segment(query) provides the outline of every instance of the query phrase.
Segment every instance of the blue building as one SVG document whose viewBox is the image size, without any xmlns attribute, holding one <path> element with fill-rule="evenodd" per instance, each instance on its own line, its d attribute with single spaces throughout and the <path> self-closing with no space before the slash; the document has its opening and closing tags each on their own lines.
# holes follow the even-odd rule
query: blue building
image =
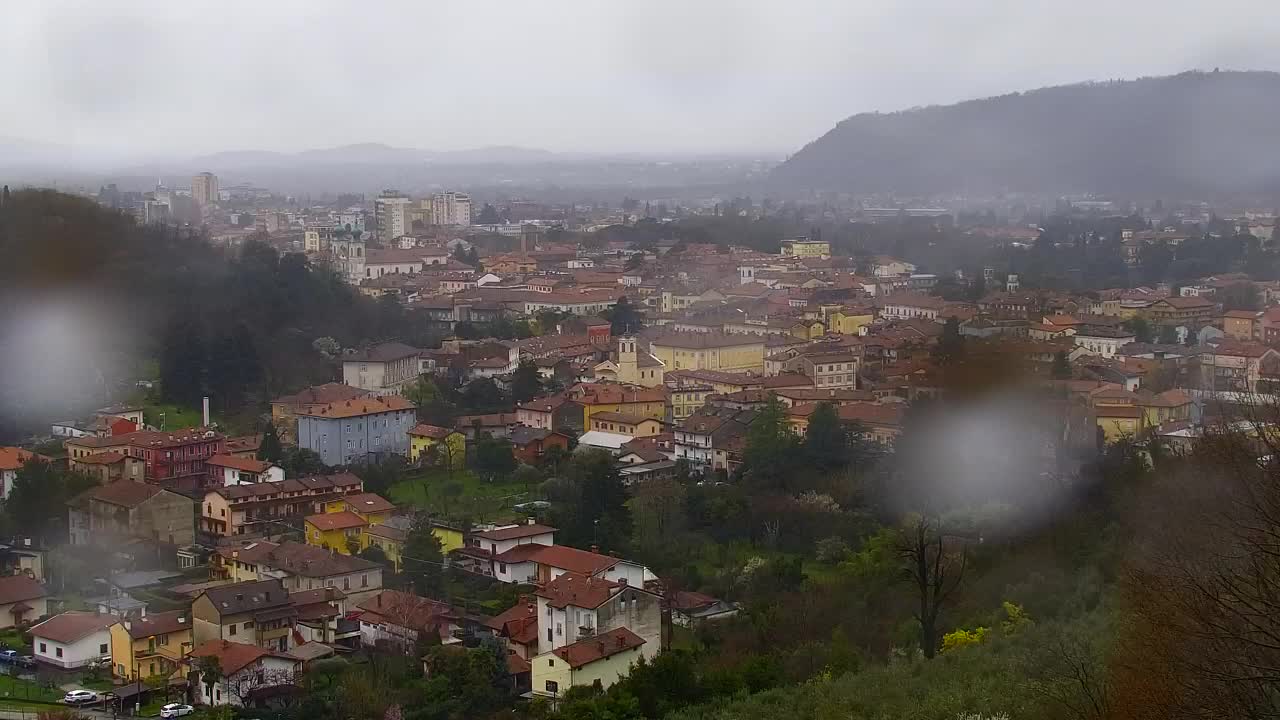
<svg viewBox="0 0 1280 720">
<path fill-rule="evenodd" d="M 331 403 L 318 409 L 298 414 L 298 446 L 316 452 L 324 463 L 331 466 L 349 465 L 373 461 L 392 455 L 408 456 L 410 447 L 407 433 L 416 423 L 415 405 L 406 399 L 396 395 L 357 398 Z"/>
</svg>

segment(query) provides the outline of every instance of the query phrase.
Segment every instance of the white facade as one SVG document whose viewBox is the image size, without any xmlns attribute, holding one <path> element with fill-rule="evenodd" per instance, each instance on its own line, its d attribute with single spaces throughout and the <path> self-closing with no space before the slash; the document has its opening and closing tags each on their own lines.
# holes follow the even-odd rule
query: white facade
<svg viewBox="0 0 1280 720">
<path fill-rule="evenodd" d="M 1113 337 L 1099 337 L 1077 332 L 1073 337 L 1075 347 L 1082 348 L 1090 354 L 1110 358 L 1114 357 L 1117 353 L 1119 348 L 1135 341 L 1135 336 Z"/>
<path fill-rule="evenodd" d="M 229 705 L 239 707 L 245 705 L 245 698 L 256 689 L 295 683 L 297 675 L 301 673 L 301 661 L 275 656 L 265 656 L 228 677 L 210 685 L 200 681 L 196 694 L 197 702 L 206 705 Z"/>
<path fill-rule="evenodd" d="M 39 636 L 38 631 L 33 632 L 34 655 L 39 661 L 65 668 L 75 668 L 82 667 L 111 654 L 109 630 L 105 627 L 71 643 L 63 643 Z"/>
<path fill-rule="evenodd" d="M 408 219 L 408 212 L 411 201 L 406 197 L 380 197 L 375 199 L 375 216 L 378 238 L 384 243 L 388 244 L 407 233 L 409 224 Z"/>
<path fill-rule="evenodd" d="M 446 192 L 433 195 L 431 201 L 432 223 L 436 225 L 470 225 L 472 217 L 472 206 L 470 197 L 466 194 L 453 192 Z"/>
<path fill-rule="evenodd" d="M 222 467 L 222 485 L 227 486 L 265 482 L 282 482 L 285 478 L 284 470 L 278 466 L 272 465 L 264 472 L 260 474 L 252 473 L 229 467 Z"/>
</svg>

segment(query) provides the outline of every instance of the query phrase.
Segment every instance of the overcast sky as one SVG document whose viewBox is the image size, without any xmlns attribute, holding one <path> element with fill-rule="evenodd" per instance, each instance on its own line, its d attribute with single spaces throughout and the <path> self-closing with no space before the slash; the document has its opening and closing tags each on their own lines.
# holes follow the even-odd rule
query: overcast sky
<svg viewBox="0 0 1280 720">
<path fill-rule="evenodd" d="M 5 2 L 0 15 L 0 64 L 4 65 L 0 136 L 181 156 L 233 149 L 296 150 L 364 141 L 445 150 L 497 144 L 579 151 L 791 152 L 856 112 L 906 108 L 1076 81 L 1174 73 L 1189 68 L 1280 69 L 1280 17 L 1259 0 L 1175 4 L 1152 0 L 999 1 L 723 0 L 429 2 L 423 0 L 136 2 L 42 0 Z"/>
</svg>

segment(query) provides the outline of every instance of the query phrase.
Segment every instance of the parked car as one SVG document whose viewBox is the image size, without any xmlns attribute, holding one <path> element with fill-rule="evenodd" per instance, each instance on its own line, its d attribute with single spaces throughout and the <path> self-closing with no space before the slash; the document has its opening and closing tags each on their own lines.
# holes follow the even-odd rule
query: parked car
<svg viewBox="0 0 1280 720">
<path fill-rule="evenodd" d="M 16 661 L 16 664 L 24 668 L 34 668 L 37 666 L 37 662 L 34 656 L 30 655 L 20 655 Z"/>
<path fill-rule="evenodd" d="M 67 692 L 64 697 L 63 702 L 70 705 L 79 705 L 97 702 L 99 698 L 97 693 L 93 691 L 80 689 Z"/>
<path fill-rule="evenodd" d="M 165 718 L 175 718 L 191 714 L 194 710 L 193 706 L 179 703 L 170 703 L 162 707 L 160 713 L 160 717 Z"/>
<path fill-rule="evenodd" d="M 0 662 L 13 663 L 17 661 L 21 654 L 14 650 L 4 650 L 0 652 Z"/>
</svg>

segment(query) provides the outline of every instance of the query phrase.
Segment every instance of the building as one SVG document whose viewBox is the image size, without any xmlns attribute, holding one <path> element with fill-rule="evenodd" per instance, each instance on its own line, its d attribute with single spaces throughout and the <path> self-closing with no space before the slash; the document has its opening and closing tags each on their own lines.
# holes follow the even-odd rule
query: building
<svg viewBox="0 0 1280 720">
<path fill-rule="evenodd" d="M 595 637 L 591 637 L 538 656 L 530 661 L 532 695 L 555 699 L 571 687 L 594 686 L 606 688 L 628 674 L 632 665 L 644 657 L 647 643 L 632 631 L 623 628 Z"/>
<path fill-rule="evenodd" d="M 343 383 L 327 383 L 322 385 L 309 387 L 299 392 L 274 399 L 271 403 L 272 420 L 282 440 L 292 442 L 296 440 L 297 414 L 311 412 L 328 405 L 369 395 L 370 391 Z M 360 377 L 358 360 L 354 367 L 355 379 Z M 347 369 L 344 362 L 344 376 Z"/>
<path fill-rule="evenodd" d="M 218 536 L 227 536 L 297 527 L 304 516 L 324 511 L 325 503 L 344 496 L 363 492 L 363 481 L 348 472 L 329 475 L 287 479 L 281 482 L 219 487 L 207 492 L 200 507 L 200 527 L 202 532 Z"/>
<path fill-rule="evenodd" d="M 343 380 L 346 385 L 377 395 L 393 394 L 401 391 L 421 375 L 419 358 L 421 350 L 396 341 L 376 344 L 343 356 Z M 333 400 L 337 402 L 356 398 L 350 397 Z M 302 414 L 297 409 L 294 414 Z"/>
<path fill-rule="evenodd" d="M 353 554 L 350 548 L 355 547 L 357 552 L 364 549 L 369 544 L 362 536 L 370 526 L 383 524 L 389 520 L 396 508 L 392 503 L 374 493 L 360 493 L 339 498 L 325 504 L 324 512 L 311 515 L 304 519 L 305 541 L 309 544 L 335 550 L 344 554 Z"/>
<path fill-rule="evenodd" d="M 1256 326 L 1261 313 L 1247 310 L 1232 310 L 1223 313 L 1221 319 L 1223 332 L 1228 338 L 1241 341 L 1250 341 L 1258 338 L 1261 334 Z"/>
<path fill-rule="evenodd" d="M 194 428 L 171 432 L 152 431 L 144 430 L 106 437 L 83 437 L 67 439 L 64 443 L 70 461 L 76 461 L 88 455 L 113 451 L 143 460 L 145 480 L 171 489 L 189 491 L 208 487 L 212 484 L 206 463 L 210 457 L 225 452 L 225 436 L 206 428 Z"/>
<path fill-rule="evenodd" d="M 357 285 L 366 278 L 366 246 L 359 233 L 349 236 L 335 237 L 330 244 L 330 256 L 334 271 L 347 282 Z"/>
<path fill-rule="evenodd" d="M 691 332 L 685 333 L 662 333 L 650 340 L 650 352 L 662 363 L 665 370 L 709 370 L 763 373 L 766 342 L 765 337 L 749 334 L 736 334 Z"/>
<path fill-rule="evenodd" d="M 665 421 L 668 415 L 669 391 L 664 387 L 642 388 L 643 387 L 601 383 L 580 383 L 567 390 L 567 397 L 582 407 L 583 428 L 591 428 L 591 416 L 598 412 L 618 412 L 633 416 L 648 417 Z"/>
<path fill-rule="evenodd" d="M 947 306 L 946 300 L 937 297 L 915 293 L 902 293 L 885 297 L 881 302 L 881 317 L 890 320 L 922 319 L 934 321 L 941 319 L 945 320 L 944 314 Z"/>
<path fill-rule="evenodd" d="M 466 436 L 458 430 L 426 424 L 418 424 L 408 430 L 409 440 L 409 458 L 412 463 L 433 459 L 438 465 L 459 469 L 465 466 L 466 456 Z"/>
<path fill-rule="evenodd" d="M 115 451 L 105 452 L 68 459 L 68 469 L 92 476 L 101 484 L 106 484 L 120 480 L 139 482 L 145 482 L 145 463 L 140 459 Z M 6 482 L 6 491 L 10 488 Z"/>
<path fill-rule="evenodd" d="M 215 562 L 215 573 L 226 579 L 243 582 L 277 579 L 289 591 L 312 590 L 328 587 L 340 589 L 352 602 L 358 602 L 382 589 L 382 566 L 365 559 L 341 553 L 336 549 L 289 541 L 278 543 L 255 541 L 237 545 L 219 547 Z"/>
<path fill-rule="evenodd" d="M 1280 375 L 1280 352 L 1261 343 L 1232 341 L 1224 341 L 1215 346 L 1208 346 L 1200 353 L 1200 387 L 1207 390 L 1257 392 L 1274 392 L 1276 380 Z"/>
<path fill-rule="evenodd" d="M 227 454 L 220 454 L 209 458 L 206 462 L 212 477 L 224 486 L 251 484 L 263 482 L 279 482 L 284 480 L 284 471 L 281 467 L 270 462 L 234 456 Z"/>
<path fill-rule="evenodd" d="M 24 625 L 33 619 L 46 616 L 48 612 L 48 600 L 49 594 L 44 586 L 38 580 L 25 574 L 17 574 L 0 577 L 0 629 L 4 629 Z"/>
<path fill-rule="evenodd" d="M 100 544 L 135 539 L 141 539 L 173 546 L 189 545 L 195 543 L 195 503 L 190 497 L 155 485 L 127 480 L 120 480 L 109 484 L 90 488 L 69 502 L 70 543 L 78 545 Z"/>
<path fill-rule="evenodd" d="M 26 463 L 33 459 L 37 459 L 48 462 L 47 458 L 17 447 L 0 447 L 0 499 L 7 499 L 12 489 L 18 471 Z"/>
<path fill-rule="evenodd" d="M 534 399 L 517 406 L 516 411 L 517 422 L 522 425 L 538 429 L 553 430 L 580 430 L 583 416 L 582 409 L 578 404 L 571 401 L 562 394 Z"/>
<path fill-rule="evenodd" d="M 592 414 L 590 430 L 621 434 L 631 438 L 653 436 L 663 432 L 663 422 L 654 418 L 607 411 Z"/>
<path fill-rule="evenodd" d="M 409 593 L 395 590 L 384 590 L 357 605 L 359 616 L 362 644 L 371 647 L 388 646 L 398 652 L 412 652 L 422 633 L 433 633 L 445 640 L 451 639 L 455 631 L 460 628 L 461 614 L 448 604 Z"/>
<path fill-rule="evenodd" d="M 616 348 L 609 358 L 594 366 L 593 371 L 596 379 L 649 387 L 663 385 L 665 364 L 648 352 L 642 352 L 637 349 L 637 338 L 633 335 L 624 335 L 618 339 Z"/>
<path fill-rule="evenodd" d="M 217 176 L 207 171 L 193 175 L 191 183 L 191 193 L 193 200 L 203 207 L 215 206 L 219 201 L 219 181 Z"/>
<path fill-rule="evenodd" d="M 814 389 L 847 388 L 856 388 L 860 359 L 856 354 L 836 352 L 799 355 L 789 365 L 794 364 L 794 369 L 812 379 Z"/>
<path fill-rule="evenodd" d="M 431 222 L 435 225 L 444 225 L 467 226 L 472 223 L 472 203 L 469 195 L 456 192 L 435 193 L 431 199 Z"/>
<path fill-rule="evenodd" d="M 68 611 L 52 617 L 30 629 L 36 661 L 67 669 L 83 667 L 98 662 L 105 657 L 111 657 L 111 635 L 109 629 L 116 617 L 90 612 Z"/>
<path fill-rule="evenodd" d="M 1179 297 L 1165 297 L 1152 303 L 1146 310 L 1148 317 L 1155 323 L 1161 325 L 1178 325 L 1185 324 L 1200 325 L 1210 322 L 1217 308 L 1215 303 L 1203 297 Z"/>
<path fill-rule="evenodd" d="M 185 668 L 192 673 L 192 691 L 197 703 L 210 706 L 228 706 L 240 707 L 256 705 L 259 698 L 268 698 L 283 688 L 296 687 L 302 672 L 303 661 L 280 650 L 270 650 L 256 645 L 224 640 L 210 640 L 192 649 Z M 201 658 L 216 658 L 222 676 L 214 682 L 208 684 L 199 674 Z"/>
<path fill-rule="evenodd" d="M 1135 341 L 1136 337 L 1132 332 L 1118 328 L 1102 326 L 1080 326 L 1072 338 L 1075 347 L 1083 349 L 1086 353 L 1112 359 L 1118 354 L 1120 348 Z"/>
<path fill-rule="evenodd" d="M 139 617 L 119 619 L 109 627 L 113 675 L 131 682 L 158 676 L 168 677 L 176 670 L 193 646 L 191 624 L 191 613 L 188 608 L 164 612 L 152 613 Z"/>
<path fill-rule="evenodd" d="M 535 465 L 541 461 L 547 451 L 555 446 L 568 455 L 572 437 L 564 433 L 543 428 L 533 428 L 522 426 L 518 426 L 511 429 L 507 435 L 512 447 L 512 453 L 518 461 L 526 464 Z"/>
<path fill-rule="evenodd" d="M 356 399 L 332 404 L 310 412 L 298 415 L 298 446 L 316 452 L 325 464 L 331 466 L 343 466 L 367 462 L 392 455 L 408 456 L 409 452 L 409 431 L 416 423 L 416 413 L 414 404 L 396 394 Z"/>
<path fill-rule="evenodd" d="M 249 644 L 282 652 L 288 650 L 297 612 L 290 602 L 283 584 L 277 578 L 256 581 L 240 582 L 208 588 L 195 598 L 191 606 L 193 640 L 197 647 L 212 640 Z"/>
<path fill-rule="evenodd" d="M 781 242 L 781 254 L 785 257 L 814 258 L 827 258 L 831 255 L 829 242 L 806 238 L 787 239 Z"/>
<path fill-rule="evenodd" d="M 411 200 L 393 191 L 388 190 L 383 192 L 374 202 L 375 206 L 375 218 L 377 237 L 385 246 L 390 246 L 394 240 L 406 234 L 410 226 L 408 216 Z"/>
</svg>

